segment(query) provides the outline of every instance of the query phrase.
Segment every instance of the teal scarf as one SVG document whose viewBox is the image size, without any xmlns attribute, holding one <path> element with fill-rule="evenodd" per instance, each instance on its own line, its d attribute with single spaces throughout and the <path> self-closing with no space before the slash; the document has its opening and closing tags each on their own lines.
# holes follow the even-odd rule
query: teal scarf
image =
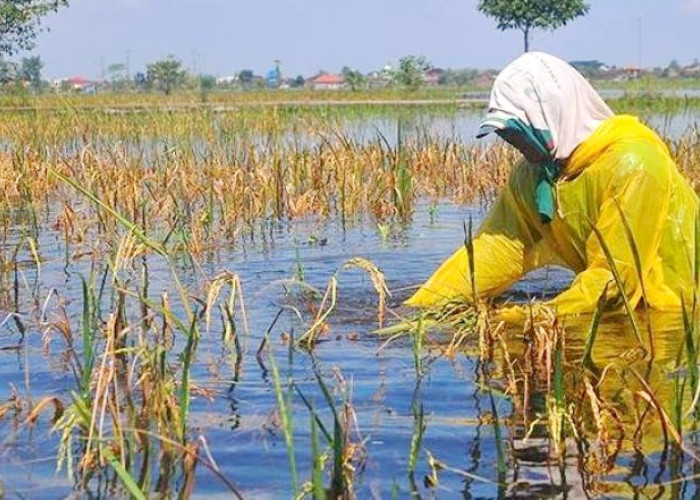
<svg viewBox="0 0 700 500">
<path fill-rule="evenodd" d="M 560 163 L 551 156 L 552 140 L 550 132 L 547 130 L 537 129 L 517 119 L 511 118 L 506 121 L 505 128 L 519 132 L 525 140 L 541 154 L 549 158 L 549 159 L 539 165 L 539 169 L 534 194 L 535 207 L 540 219 L 544 224 L 549 223 L 553 220 L 555 211 L 555 185 L 560 173 Z"/>
<path fill-rule="evenodd" d="M 558 162 L 554 161 L 546 161 L 540 165 L 535 191 L 535 205 L 541 221 L 544 223 L 549 223 L 553 220 L 555 209 L 555 197 L 554 197 L 556 181 L 559 175 L 560 169 Z"/>
</svg>

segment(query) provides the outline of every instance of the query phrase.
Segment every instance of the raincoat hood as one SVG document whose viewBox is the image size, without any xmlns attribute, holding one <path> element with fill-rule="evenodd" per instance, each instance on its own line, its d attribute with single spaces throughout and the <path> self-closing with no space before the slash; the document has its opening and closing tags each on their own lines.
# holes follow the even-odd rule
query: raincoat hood
<svg viewBox="0 0 700 500">
<path fill-rule="evenodd" d="M 553 185 L 559 174 L 560 166 L 572 153 L 583 142 L 613 113 L 583 76 L 571 66 L 558 58 L 542 52 L 527 52 L 512 62 L 499 75 L 494 83 L 490 98 L 488 114 L 481 124 L 477 137 L 482 137 L 492 131 L 506 129 L 518 131 L 527 142 L 548 160 L 542 162 L 541 177 L 537 185 L 535 197 L 538 212 L 545 223 L 551 221 L 554 213 Z"/>
</svg>

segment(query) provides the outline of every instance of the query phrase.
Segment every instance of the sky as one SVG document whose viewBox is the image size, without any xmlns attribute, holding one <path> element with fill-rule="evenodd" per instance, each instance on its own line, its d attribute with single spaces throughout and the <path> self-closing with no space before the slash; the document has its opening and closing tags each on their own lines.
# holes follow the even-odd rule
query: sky
<svg viewBox="0 0 700 500">
<path fill-rule="evenodd" d="M 391 64 L 407 54 L 424 55 L 434 66 L 454 68 L 501 68 L 522 52 L 522 34 L 515 30 L 503 32 L 496 29 L 496 22 L 477 11 L 476 0 L 70 0 L 70 6 L 45 18 L 43 23 L 49 30 L 38 36 L 36 49 L 30 55 L 40 55 L 44 63 L 44 78 L 55 78 L 79 75 L 97 79 L 110 64 L 129 62 L 129 72 L 144 71 L 146 64 L 173 54 L 189 69 L 216 76 L 228 76 L 247 68 L 264 75 L 279 59 L 284 76 L 311 75 L 319 71 L 338 72 L 344 65 L 365 72 Z M 666 66 L 673 59 L 687 65 L 700 56 L 700 0 L 589 0 L 590 13 L 553 32 L 535 31 L 531 41 L 531 49 L 548 51 L 566 60 L 597 59 L 612 65 Z"/>
</svg>

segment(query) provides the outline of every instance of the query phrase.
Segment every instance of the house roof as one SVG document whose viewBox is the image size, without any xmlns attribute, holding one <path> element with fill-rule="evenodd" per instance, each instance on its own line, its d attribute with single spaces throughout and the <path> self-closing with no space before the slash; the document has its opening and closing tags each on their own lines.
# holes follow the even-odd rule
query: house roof
<svg viewBox="0 0 700 500">
<path fill-rule="evenodd" d="M 86 85 L 92 83 L 91 81 L 84 77 L 80 76 L 74 76 L 67 79 L 67 83 L 74 85 Z"/>
<path fill-rule="evenodd" d="M 322 74 L 312 79 L 312 84 L 324 84 L 331 85 L 335 84 L 339 85 L 344 83 L 343 77 L 339 75 L 326 74 Z"/>
</svg>

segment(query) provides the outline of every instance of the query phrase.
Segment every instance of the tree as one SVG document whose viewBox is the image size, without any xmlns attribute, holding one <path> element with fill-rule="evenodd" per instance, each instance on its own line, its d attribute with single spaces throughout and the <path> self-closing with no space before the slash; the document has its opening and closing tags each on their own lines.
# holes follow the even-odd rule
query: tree
<svg viewBox="0 0 700 500">
<path fill-rule="evenodd" d="M 41 30 L 41 18 L 51 12 L 55 12 L 60 8 L 68 4 L 67 0 L 0 0 L 0 53 L 13 54 L 20 50 L 31 50 L 34 46 L 34 41 L 37 35 Z"/>
<path fill-rule="evenodd" d="M 423 84 L 425 80 L 424 76 L 426 71 L 431 67 L 425 57 L 421 56 L 410 55 L 400 59 L 398 68 L 394 74 L 394 79 L 400 84 L 414 90 Z"/>
<path fill-rule="evenodd" d="M 212 91 L 216 86 L 216 77 L 209 75 L 199 75 L 196 79 L 198 80 L 199 90 L 201 102 L 204 103 L 208 102 L 208 93 Z"/>
<path fill-rule="evenodd" d="M 242 70 L 239 74 L 239 80 L 243 85 L 249 84 L 253 81 L 254 75 L 253 71 L 251 70 Z"/>
<path fill-rule="evenodd" d="M 38 55 L 33 57 L 23 58 L 21 64 L 21 75 L 23 80 L 29 82 L 32 88 L 35 92 L 40 90 L 42 80 L 41 75 L 41 71 L 43 67 L 43 63 Z"/>
<path fill-rule="evenodd" d="M 525 53 L 529 50 L 529 41 L 531 30 L 536 29 L 545 29 L 554 30 L 565 25 L 570 21 L 589 12 L 590 6 L 582 0 L 479 0 L 477 7 L 480 12 L 496 20 L 498 29 L 502 30 L 513 29 L 518 29 L 523 32 Z"/>
<path fill-rule="evenodd" d="M 361 72 L 357 70 L 353 70 L 346 66 L 344 66 L 341 71 L 345 84 L 349 86 L 352 91 L 356 91 L 358 88 L 363 87 L 366 83 L 366 78 Z"/>
<path fill-rule="evenodd" d="M 133 78 L 135 87 L 139 90 L 142 90 L 147 87 L 148 82 L 147 78 L 145 74 L 141 72 L 136 72 L 138 73 L 135 73 Z"/>
<path fill-rule="evenodd" d="M 117 62 L 108 65 L 106 71 L 109 82 L 113 91 L 118 91 L 123 90 L 131 83 L 127 80 L 126 71 L 126 63 Z"/>
<path fill-rule="evenodd" d="M 19 71 L 15 62 L 7 61 L 0 58 L 0 85 L 6 85 L 15 80 Z"/>
<path fill-rule="evenodd" d="M 185 82 L 186 76 L 186 72 L 181 69 L 183 63 L 172 56 L 168 56 L 167 58 L 147 65 L 147 73 L 146 78 L 150 85 L 154 86 L 169 96 L 172 90 L 180 86 Z"/>
<path fill-rule="evenodd" d="M 107 71 L 108 79 L 113 83 L 126 78 L 126 64 L 117 62 L 119 63 L 113 63 L 107 66 Z"/>
<path fill-rule="evenodd" d="M 216 86 L 216 77 L 211 75 L 199 75 L 199 86 L 201 91 L 207 92 L 213 90 Z"/>
</svg>

